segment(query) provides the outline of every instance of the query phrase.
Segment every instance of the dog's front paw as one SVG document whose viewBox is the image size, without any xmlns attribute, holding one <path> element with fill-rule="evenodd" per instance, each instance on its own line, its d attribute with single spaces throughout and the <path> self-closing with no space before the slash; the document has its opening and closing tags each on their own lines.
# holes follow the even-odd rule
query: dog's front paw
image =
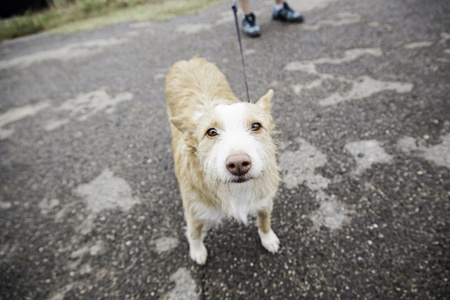
<svg viewBox="0 0 450 300">
<path fill-rule="evenodd" d="M 280 243 L 278 238 L 275 233 L 271 230 L 266 234 L 267 233 L 264 233 L 260 230 L 258 230 L 259 235 L 261 239 L 262 244 L 266 250 L 267 250 L 272 253 L 276 253 L 279 249 L 279 245 Z"/>
<path fill-rule="evenodd" d="M 195 261 L 197 264 L 204 265 L 206 261 L 207 257 L 207 250 L 203 243 L 202 242 L 198 243 L 191 243 L 190 248 L 190 255 L 191 259 Z"/>
</svg>

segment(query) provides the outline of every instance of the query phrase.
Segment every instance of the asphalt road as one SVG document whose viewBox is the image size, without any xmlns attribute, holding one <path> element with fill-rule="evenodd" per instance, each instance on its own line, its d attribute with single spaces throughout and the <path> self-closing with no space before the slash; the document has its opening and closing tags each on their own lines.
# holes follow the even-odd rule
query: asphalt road
<svg viewBox="0 0 450 300">
<path fill-rule="evenodd" d="M 231 221 L 210 230 L 205 242 L 210 254 L 206 266 L 196 266 L 189 258 L 180 196 L 174 173 L 170 147 L 170 130 L 165 108 L 164 80 L 172 63 L 198 54 L 217 64 L 227 77 L 238 98 L 246 98 L 232 12 L 228 1 L 195 15 L 182 16 L 168 22 L 126 23 L 68 35 L 39 35 L 0 43 L 0 299 L 442 299 L 450 296 L 450 109 L 450 4 L 444 0 L 341 0 L 291 1 L 291 6 L 303 12 L 307 21 L 300 25 L 287 25 L 270 20 L 272 1 L 252 1 L 263 34 L 259 39 L 242 38 L 251 98 L 256 100 L 272 87 L 275 92 L 273 113 L 278 131 L 279 161 L 283 180 L 274 203 L 273 228 L 282 242 L 279 254 L 271 255 L 260 244 L 253 218 L 248 227 Z"/>
</svg>

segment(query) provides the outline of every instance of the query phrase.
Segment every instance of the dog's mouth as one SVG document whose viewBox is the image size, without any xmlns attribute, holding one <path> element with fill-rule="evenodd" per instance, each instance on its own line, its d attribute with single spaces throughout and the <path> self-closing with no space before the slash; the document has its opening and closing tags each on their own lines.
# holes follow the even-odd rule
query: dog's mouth
<svg viewBox="0 0 450 300">
<path fill-rule="evenodd" d="M 243 183 L 248 181 L 252 179 L 251 177 L 247 176 L 236 176 L 236 177 L 230 180 L 230 182 L 235 183 Z"/>
</svg>

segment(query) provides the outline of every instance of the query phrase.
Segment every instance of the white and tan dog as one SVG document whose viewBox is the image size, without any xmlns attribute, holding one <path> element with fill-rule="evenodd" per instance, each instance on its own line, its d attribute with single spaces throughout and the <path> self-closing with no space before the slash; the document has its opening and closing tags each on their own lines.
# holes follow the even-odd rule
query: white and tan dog
<svg viewBox="0 0 450 300">
<path fill-rule="evenodd" d="M 271 110 L 272 89 L 255 104 L 243 103 L 235 97 L 224 74 L 213 64 L 201 58 L 194 58 L 188 61 L 179 61 L 173 66 L 168 75 L 165 86 L 165 92 L 172 132 L 172 148 L 176 173 L 180 188 L 187 225 L 187 237 L 189 242 L 191 258 L 199 264 L 205 264 L 208 252 L 202 242 L 209 225 L 220 222 L 224 217 L 232 217 L 246 224 L 248 215 L 258 215 L 258 230 L 262 244 L 269 252 L 276 253 L 279 248 L 279 240 L 271 228 L 270 216 L 273 204 L 272 200 L 277 190 L 280 179 L 275 155 L 276 149 L 271 137 L 274 127 Z"/>
</svg>

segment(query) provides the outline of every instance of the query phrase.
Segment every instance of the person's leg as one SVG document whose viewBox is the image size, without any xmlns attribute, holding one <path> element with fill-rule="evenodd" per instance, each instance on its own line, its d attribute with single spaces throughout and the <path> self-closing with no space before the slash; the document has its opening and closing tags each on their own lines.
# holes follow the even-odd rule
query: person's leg
<svg viewBox="0 0 450 300">
<path fill-rule="evenodd" d="M 275 0 L 275 9 L 278 10 L 282 9 L 284 6 L 284 2 L 286 1 L 282 0 Z"/>
<path fill-rule="evenodd" d="M 239 0 L 239 4 L 245 16 L 246 15 L 248 14 L 251 13 L 251 5 L 250 0 Z"/>
</svg>

